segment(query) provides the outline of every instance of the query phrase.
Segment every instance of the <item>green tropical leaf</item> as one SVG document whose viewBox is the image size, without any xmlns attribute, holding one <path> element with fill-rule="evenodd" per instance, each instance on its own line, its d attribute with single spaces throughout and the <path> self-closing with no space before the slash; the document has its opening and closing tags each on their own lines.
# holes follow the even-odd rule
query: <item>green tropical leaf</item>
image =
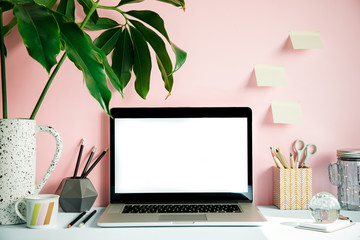
<svg viewBox="0 0 360 240">
<path fill-rule="evenodd" d="M 42 5 L 50 9 L 52 9 L 55 5 L 57 1 L 58 0 L 34 0 L 34 2 L 40 5 Z"/>
<path fill-rule="evenodd" d="M 56 11 L 63 14 L 64 15 L 68 18 L 72 20 L 73 21 L 75 21 L 75 5 L 74 0 L 61 0 L 58 6 Z"/>
<path fill-rule="evenodd" d="M 183 0 L 159 0 L 157 1 L 168 3 L 173 5 L 177 7 L 181 7 L 185 12 L 185 1 Z"/>
<path fill-rule="evenodd" d="M 99 18 L 95 25 L 95 22 L 89 21 L 87 22 L 85 26 L 85 28 L 93 31 L 100 30 L 108 29 L 116 27 L 120 25 L 119 23 L 118 23 L 114 20 L 107 18 Z"/>
<path fill-rule="evenodd" d="M 115 28 L 105 31 L 97 38 L 96 38 L 94 42 L 95 46 L 96 46 L 104 51 L 107 56 L 114 48 L 121 34 L 122 30 L 122 28 L 118 27 L 120 28 Z"/>
<path fill-rule="evenodd" d="M 90 0 L 77 0 L 78 2 L 83 8 L 84 13 L 87 15 L 92 7 L 93 7 L 95 3 L 96 4 L 94 1 Z M 98 21 L 99 17 L 97 13 L 97 11 L 95 11 L 90 17 L 91 20 L 95 25 L 97 21 Z"/>
<path fill-rule="evenodd" d="M 57 20 L 60 27 L 61 35 L 62 40 L 65 42 L 65 49 L 66 53 L 69 58 L 83 73 L 84 77 L 84 81 L 90 93 L 99 103 L 106 113 L 110 115 L 109 107 L 109 103 L 111 99 L 111 91 L 108 89 L 107 84 L 104 66 L 98 61 L 97 56 L 93 53 L 92 48 L 85 33 L 73 22 L 68 22 L 59 14 L 55 14 Z"/>
<path fill-rule="evenodd" d="M 109 80 L 112 85 L 121 95 L 123 98 L 123 88 L 119 81 L 118 77 L 117 76 L 113 70 L 108 62 L 105 52 L 93 44 L 91 39 L 90 36 L 86 35 L 87 39 L 88 39 L 89 43 L 93 50 L 99 62 L 102 63 L 105 69 L 106 75 L 108 76 Z"/>
<path fill-rule="evenodd" d="M 0 4 L 0 12 L 3 12 L 13 9 L 14 5 L 12 3 L 5 1 L 1 1 Z"/>
<path fill-rule="evenodd" d="M 132 68 L 134 63 L 134 52 L 131 40 L 129 31 L 125 28 L 121 33 L 120 37 L 119 37 L 113 52 L 112 57 L 112 67 L 114 71 L 118 77 L 121 85 L 122 85 L 124 89 L 127 85 L 131 77 Z"/>
<path fill-rule="evenodd" d="M 172 49 L 175 54 L 176 58 L 176 63 L 174 69 L 172 73 L 174 73 L 181 68 L 181 67 L 185 62 L 187 57 L 187 53 L 178 47 L 173 43 L 171 43 L 171 45 Z"/>
<path fill-rule="evenodd" d="M 145 100 L 149 90 L 150 84 L 151 62 L 151 58 L 148 46 L 146 42 L 139 31 L 133 27 L 130 26 L 130 30 L 134 51 L 134 64 L 133 69 L 136 77 L 135 82 L 135 89 L 138 94 Z"/>
<path fill-rule="evenodd" d="M 176 72 L 185 62 L 186 61 L 187 53 L 178 47 L 173 43 L 171 42 L 169 37 L 165 28 L 163 19 L 156 13 L 148 10 L 138 11 L 133 10 L 135 11 L 129 11 L 125 13 L 140 20 L 146 23 L 155 29 L 159 32 L 164 36 L 171 46 L 174 53 L 176 57 L 176 61 L 174 69 L 172 73 Z"/>
<path fill-rule="evenodd" d="M 35 1 L 31 0 L 8 0 L 6 1 L 10 2 L 14 4 L 21 4 L 28 3 L 32 3 Z"/>
<path fill-rule="evenodd" d="M 140 20 L 148 24 L 154 28 L 158 31 L 170 42 L 170 41 L 169 37 L 165 28 L 163 19 L 155 12 L 148 10 L 132 10 L 125 13 Z"/>
<path fill-rule="evenodd" d="M 136 3 L 142 2 L 145 0 L 121 0 L 117 6 L 117 7 L 120 6 L 127 4 Z"/>
<path fill-rule="evenodd" d="M 57 62 L 56 57 L 60 51 L 60 47 L 59 28 L 54 18 L 45 7 L 33 3 L 17 5 L 14 8 L 14 14 L 17 19 L 18 28 L 30 56 L 40 63 L 47 71 L 49 73 L 51 69 Z"/>
<path fill-rule="evenodd" d="M 135 20 L 130 20 L 130 21 L 135 27 L 139 31 L 154 50 L 157 56 L 157 62 L 163 78 L 165 85 L 165 87 L 169 92 L 170 93 L 172 89 L 173 84 L 172 67 L 172 63 L 170 58 L 167 52 L 165 44 L 163 40 L 153 31 L 141 23 Z"/>
<path fill-rule="evenodd" d="M 4 37 L 10 34 L 11 32 L 17 24 L 17 20 L 16 17 L 13 17 L 9 22 L 8 24 L 3 27 L 3 33 L 2 33 Z"/>
</svg>

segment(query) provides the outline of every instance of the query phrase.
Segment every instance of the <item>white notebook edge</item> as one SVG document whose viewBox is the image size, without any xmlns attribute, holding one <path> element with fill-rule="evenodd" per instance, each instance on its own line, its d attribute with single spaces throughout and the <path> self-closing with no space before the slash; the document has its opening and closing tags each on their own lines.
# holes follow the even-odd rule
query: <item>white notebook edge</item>
<svg viewBox="0 0 360 240">
<path fill-rule="evenodd" d="M 305 222 L 299 223 L 299 225 L 295 227 L 297 228 L 309 230 L 324 232 L 330 233 L 331 232 L 337 231 L 351 226 L 355 224 L 355 223 L 349 220 L 338 220 L 333 223 L 327 224 L 323 224 L 312 222 Z"/>
</svg>

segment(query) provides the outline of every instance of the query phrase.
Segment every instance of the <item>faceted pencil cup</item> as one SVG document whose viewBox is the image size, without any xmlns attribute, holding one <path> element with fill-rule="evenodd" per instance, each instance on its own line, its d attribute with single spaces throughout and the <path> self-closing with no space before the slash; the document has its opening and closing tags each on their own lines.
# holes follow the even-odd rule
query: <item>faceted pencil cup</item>
<svg viewBox="0 0 360 240">
<path fill-rule="evenodd" d="M 73 178 L 69 177 L 63 179 L 58 188 L 56 194 L 60 195 L 59 203 L 64 212 L 80 212 L 90 210 L 96 199 L 98 195 L 91 181 L 87 178 Z"/>
</svg>

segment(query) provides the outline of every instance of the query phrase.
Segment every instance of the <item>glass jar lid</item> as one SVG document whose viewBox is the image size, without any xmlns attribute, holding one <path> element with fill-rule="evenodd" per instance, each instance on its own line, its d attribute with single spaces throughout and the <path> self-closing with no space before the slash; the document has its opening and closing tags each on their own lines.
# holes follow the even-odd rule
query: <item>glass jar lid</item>
<svg viewBox="0 0 360 240">
<path fill-rule="evenodd" d="M 344 148 L 346 149 L 341 149 L 337 150 L 337 156 L 341 158 L 352 159 L 357 160 L 355 159 L 360 159 L 360 149 L 350 148 Z"/>
</svg>

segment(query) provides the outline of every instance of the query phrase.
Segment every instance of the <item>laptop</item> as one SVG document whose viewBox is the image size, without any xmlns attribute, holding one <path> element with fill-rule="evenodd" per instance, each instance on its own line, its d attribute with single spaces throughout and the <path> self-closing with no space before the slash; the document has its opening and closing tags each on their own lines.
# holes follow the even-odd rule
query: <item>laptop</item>
<svg viewBox="0 0 360 240">
<path fill-rule="evenodd" d="M 101 227 L 181 226 L 250 226 L 262 225 L 266 220 L 253 203 L 252 134 L 252 113 L 250 108 L 244 107 L 186 107 L 160 108 L 151 107 L 147 108 L 111 108 L 110 131 L 110 202 L 96 224 Z"/>
</svg>

